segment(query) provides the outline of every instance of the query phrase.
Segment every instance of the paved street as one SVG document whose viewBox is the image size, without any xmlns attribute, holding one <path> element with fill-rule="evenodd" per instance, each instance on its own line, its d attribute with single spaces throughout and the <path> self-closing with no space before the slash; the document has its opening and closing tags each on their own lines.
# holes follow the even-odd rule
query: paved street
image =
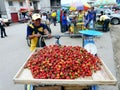
<svg viewBox="0 0 120 90">
<path fill-rule="evenodd" d="M 0 39 L 0 62 L 1 60 L 0 69 L 1 73 L 0 74 L 0 90 L 22 90 L 24 89 L 24 85 L 20 85 L 16 84 L 16 86 L 13 82 L 13 78 L 17 72 L 26 60 L 30 53 L 29 48 L 27 45 L 26 41 L 25 37 L 26 39 L 26 25 L 28 24 L 24 23 L 23 24 L 19 23 L 21 24 L 15 24 L 8 27 L 6 27 L 6 32 L 8 35 L 8 37 Z M 60 39 L 60 43 L 66 45 L 81 45 L 81 38 L 73 38 L 65 37 L 64 39 L 62 38 Z M 53 32 L 52 30 L 53 34 L 60 34 L 59 24 L 58 23 L 56 27 L 52 26 L 51 25 Z M 54 44 L 56 39 L 52 38 L 52 39 L 47 40 L 47 45 Z M 69 39 L 71 40 L 68 40 Z"/>
<path fill-rule="evenodd" d="M 17 72 L 26 60 L 30 53 L 29 48 L 27 45 L 26 40 L 26 23 L 15 24 L 8 27 L 6 27 L 6 31 L 8 35 L 8 37 L 1 39 L 0 37 L 0 62 L 1 60 L 0 69 L 1 73 L 0 74 L 0 90 L 24 90 L 24 85 L 22 85 L 14 84 L 13 79 L 13 78 Z M 111 71 L 115 76 L 116 78 L 116 72 L 115 63 L 113 59 L 112 43 L 111 45 L 110 41 L 111 43 L 110 33 L 108 32 L 109 33 L 104 33 L 102 37 L 98 38 L 95 39 L 98 50 L 98 55 L 99 53 L 100 58 L 104 59 L 103 60 Z M 82 39 L 80 38 L 61 37 L 60 42 L 61 44 L 66 45 L 81 45 L 82 47 Z M 118 90 L 117 87 L 118 86 L 106 86 L 104 87 L 99 87 L 98 86 L 99 90 Z M 55 28 L 52 24 L 51 26 L 53 34 L 61 34 L 59 25 L 58 23 L 56 27 Z M 46 44 L 48 45 L 56 43 L 54 38 L 51 39 L 47 39 L 46 41 L 48 42 Z M 104 42 L 104 46 L 103 44 Z"/>
<path fill-rule="evenodd" d="M 13 80 L 13 78 L 16 73 L 21 66 L 25 61 L 30 52 L 29 53 L 29 48 L 27 46 L 25 38 L 26 31 L 26 27 L 25 26 L 27 25 L 21 24 L 17 25 L 16 23 L 16 25 L 12 25 L 8 27 L 6 27 L 6 32 L 8 36 L 8 37 L 1 39 L 0 37 L 0 62 L 1 60 L 0 69 L 1 73 L 0 74 L 0 90 L 23 90 L 23 85 L 14 85 Z"/>
<path fill-rule="evenodd" d="M 117 72 L 116 76 L 117 76 L 118 83 L 119 87 L 119 90 L 120 90 L 120 25 L 114 25 L 111 29 L 111 34 L 113 46 L 114 56 L 114 60 L 116 64 Z"/>
</svg>

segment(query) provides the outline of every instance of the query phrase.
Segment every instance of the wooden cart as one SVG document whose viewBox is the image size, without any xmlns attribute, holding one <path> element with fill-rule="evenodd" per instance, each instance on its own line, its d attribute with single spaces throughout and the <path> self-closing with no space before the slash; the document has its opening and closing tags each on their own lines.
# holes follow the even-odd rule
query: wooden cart
<svg viewBox="0 0 120 90">
<path fill-rule="evenodd" d="M 97 73 L 93 73 L 93 75 L 89 77 L 83 77 L 85 78 L 80 77 L 76 79 L 34 79 L 30 70 L 28 69 L 26 69 L 24 68 L 27 62 L 31 56 L 33 54 L 38 50 L 42 48 L 38 48 L 33 52 L 31 53 L 26 61 L 23 65 L 19 70 L 15 76 L 14 76 L 13 80 L 15 84 L 32 84 L 34 86 L 46 85 L 55 86 L 53 85 L 58 86 L 64 86 L 64 88 L 73 87 L 74 87 L 73 89 L 73 90 L 77 90 L 79 89 L 74 89 L 77 85 L 78 88 L 82 87 L 81 88 L 85 86 L 85 87 L 89 86 L 98 85 L 115 85 L 117 82 L 116 78 L 114 77 L 108 68 L 102 60 L 101 59 L 102 64 L 101 68 L 102 68 L 101 70 L 96 72 Z M 41 89 L 38 89 L 39 87 L 36 89 L 35 87 L 35 90 L 39 90 Z M 59 90 L 60 89 L 56 89 L 54 90 Z M 59 43 L 59 39 L 58 37 L 58 41 Z M 49 87 L 48 89 L 50 90 Z M 42 90 L 44 90 L 43 88 Z M 51 89 L 53 90 L 55 89 Z M 87 88 L 86 90 L 88 90 Z"/>
<path fill-rule="evenodd" d="M 25 84 L 40 85 L 80 85 L 80 86 L 84 85 L 82 86 L 87 85 L 85 86 L 92 85 L 107 85 L 105 84 L 110 85 L 115 85 L 117 81 L 116 79 L 112 74 L 108 68 L 102 60 L 101 60 L 103 65 L 101 67 L 102 69 L 101 70 L 96 72 L 97 73 L 92 73 L 94 74 L 90 77 L 80 78 L 82 77 L 75 79 L 35 79 L 33 78 L 31 73 L 29 69 L 25 69 L 24 67 L 28 60 L 27 60 L 19 70 L 13 79 L 14 83 L 17 84 Z M 35 50 L 33 53 L 32 52 L 28 58 L 29 59 L 34 52 L 35 54 Z"/>
</svg>

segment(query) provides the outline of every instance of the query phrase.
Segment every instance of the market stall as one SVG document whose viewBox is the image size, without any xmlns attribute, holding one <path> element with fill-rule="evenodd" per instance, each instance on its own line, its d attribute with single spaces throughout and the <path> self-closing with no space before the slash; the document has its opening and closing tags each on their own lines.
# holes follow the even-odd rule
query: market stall
<svg viewBox="0 0 120 90">
<path fill-rule="evenodd" d="M 86 51 L 87 50 L 79 46 L 69 46 L 59 45 L 61 46 L 55 45 L 51 45 L 43 48 L 38 48 L 30 54 L 28 58 L 21 68 L 19 70 L 13 79 L 14 83 L 17 84 L 30 84 L 39 88 L 34 88 L 34 90 L 40 90 L 41 86 L 48 86 L 53 87 L 51 86 L 65 87 L 65 88 L 70 86 L 77 87 L 79 86 L 79 88 L 82 87 L 88 88 L 88 89 L 85 90 L 91 90 L 87 87 L 89 87 L 95 85 L 116 85 L 117 81 L 103 61 L 98 57 Z M 81 32 L 79 33 L 85 34 L 83 33 L 88 34 L 89 32 L 95 35 L 96 35 L 96 32 L 94 34 L 93 31 L 91 31 L 83 32 L 85 31 Z M 84 43 L 90 41 L 89 39 L 82 39 L 86 41 L 82 43 Z M 60 90 L 62 89 L 58 89 L 56 90 Z M 98 34 L 100 35 L 100 33 L 97 33 Z M 57 60 L 55 59 L 56 57 L 57 59 Z"/>
<path fill-rule="evenodd" d="M 62 87 L 66 86 L 64 87 L 69 86 L 78 86 L 83 87 L 84 85 L 87 89 L 88 86 L 99 85 L 116 85 L 117 80 L 116 79 L 112 74 L 108 68 L 102 60 L 100 60 L 102 65 L 101 66 L 101 70 L 99 70 L 95 72 L 93 72 L 93 73 L 90 77 L 89 75 L 84 77 L 81 77 L 81 76 L 77 78 L 73 79 L 47 79 L 43 78 L 45 79 L 38 78 L 38 79 L 33 77 L 32 73 L 31 73 L 30 69 L 26 68 L 25 67 L 25 66 L 30 58 L 41 49 L 39 48 L 37 49 L 33 52 L 31 54 L 28 58 L 27 60 L 20 69 L 15 76 L 14 79 L 13 78 L 15 84 L 30 84 L 34 86 L 36 86 L 40 88 L 41 85 L 46 86 L 62 86 Z M 87 90 L 89 90 L 88 88 Z"/>
</svg>

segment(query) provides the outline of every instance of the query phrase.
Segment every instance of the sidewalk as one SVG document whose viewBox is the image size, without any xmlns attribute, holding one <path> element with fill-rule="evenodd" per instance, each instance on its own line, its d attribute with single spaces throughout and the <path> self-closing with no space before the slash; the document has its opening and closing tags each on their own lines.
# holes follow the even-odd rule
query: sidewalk
<svg viewBox="0 0 120 90">
<path fill-rule="evenodd" d="M 116 72 L 115 63 L 113 57 L 113 51 L 112 42 L 110 34 L 110 32 L 105 32 L 107 33 L 102 33 L 104 34 L 100 37 L 95 38 L 95 43 L 97 47 L 98 51 L 96 52 L 98 52 L 98 56 L 102 59 L 112 73 L 116 78 Z M 66 45 L 81 45 L 82 47 L 82 38 L 76 38 L 64 37 L 64 39 L 61 38 L 60 41 L 61 44 Z M 118 90 L 118 86 L 116 85 L 117 86 L 103 85 L 99 85 L 98 87 L 97 85 L 97 90 Z M 60 24 L 59 26 L 58 22 L 56 26 L 53 26 L 53 24 L 51 24 L 52 34 L 61 34 L 60 29 Z M 50 43 L 54 43 L 56 41 L 52 39 L 53 40 L 49 40 L 46 42 Z"/>
<path fill-rule="evenodd" d="M 103 33 L 103 34 L 100 38 L 96 38 L 95 41 L 98 51 L 98 56 L 102 59 L 109 69 L 114 76 L 116 77 L 116 72 L 115 63 L 113 57 L 114 57 L 113 54 L 113 50 L 111 37 L 110 32 L 106 32 L 108 33 Z M 118 90 L 118 86 L 116 85 L 117 86 L 112 86 L 106 85 L 104 86 L 100 85 L 102 86 L 98 86 L 98 90 Z"/>
</svg>

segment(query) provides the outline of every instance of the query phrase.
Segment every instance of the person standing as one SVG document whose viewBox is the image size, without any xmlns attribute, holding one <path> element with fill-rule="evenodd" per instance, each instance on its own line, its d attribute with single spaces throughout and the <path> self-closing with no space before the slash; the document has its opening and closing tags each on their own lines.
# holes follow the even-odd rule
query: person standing
<svg viewBox="0 0 120 90">
<path fill-rule="evenodd" d="M 33 12 L 29 11 L 31 12 L 28 12 L 28 20 L 29 18 L 28 23 L 29 24 L 33 23 L 32 22 L 32 16 Z"/>
<path fill-rule="evenodd" d="M 84 14 L 82 10 L 79 10 L 78 17 L 78 22 L 83 22 L 84 20 Z"/>
<path fill-rule="evenodd" d="M 64 32 L 68 31 L 68 27 L 67 16 L 67 12 L 65 10 L 62 16 L 62 26 L 63 32 Z"/>
<path fill-rule="evenodd" d="M 43 13 L 41 17 L 42 24 L 43 22 L 46 26 L 47 30 L 51 33 L 50 25 L 50 21 L 49 21 L 47 13 Z"/>
<path fill-rule="evenodd" d="M 41 35 L 48 35 L 48 37 L 51 37 L 51 35 L 48 31 L 46 27 L 46 25 L 41 23 L 41 18 L 40 14 L 36 13 L 32 15 L 32 21 L 33 23 L 28 25 L 27 28 L 27 36 L 31 41 L 30 49 L 31 51 L 35 50 L 36 47 L 41 47 L 39 46 L 43 47 L 46 46 L 45 41 L 44 43 L 44 39 L 42 39 L 41 44 L 40 46 L 38 42 L 39 42 L 39 37 L 40 39 Z"/>
<path fill-rule="evenodd" d="M 56 19 L 57 15 L 55 10 L 53 11 L 51 17 L 52 15 L 52 21 L 53 19 L 54 26 L 56 26 L 56 22 L 57 20 Z"/>
<path fill-rule="evenodd" d="M 89 9 L 85 15 L 85 26 L 88 30 L 90 26 L 90 23 L 92 20 L 93 19 L 92 14 L 90 10 Z"/>
<path fill-rule="evenodd" d="M 2 19 L 1 17 L 0 22 L 1 34 L 1 38 L 7 37 L 7 35 L 4 27 L 5 25 L 5 24 Z"/>
<path fill-rule="evenodd" d="M 63 8 L 60 12 L 60 24 L 61 32 L 63 32 L 62 23 L 62 16 L 64 11 Z"/>
<path fill-rule="evenodd" d="M 58 8 L 57 13 L 57 21 L 59 24 L 60 20 L 60 10 Z"/>
<path fill-rule="evenodd" d="M 46 13 L 43 13 L 41 17 L 42 21 L 45 22 L 48 18 Z"/>
<path fill-rule="evenodd" d="M 95 29 L 96 17 L 96 10 L 95 12 L 94 7 L 91 7 L 91 12 L 93 20 L 93 28 Z"/>
<path fill-rule="evenodd" d="M 103 23 L 103 31 L 105 32 L 109 31 L 109 27 L 110 19 L 106 14 L 105 16 L 103 11 L 101 11 L 100 21 L 104 22 Z"/>
</svg>

